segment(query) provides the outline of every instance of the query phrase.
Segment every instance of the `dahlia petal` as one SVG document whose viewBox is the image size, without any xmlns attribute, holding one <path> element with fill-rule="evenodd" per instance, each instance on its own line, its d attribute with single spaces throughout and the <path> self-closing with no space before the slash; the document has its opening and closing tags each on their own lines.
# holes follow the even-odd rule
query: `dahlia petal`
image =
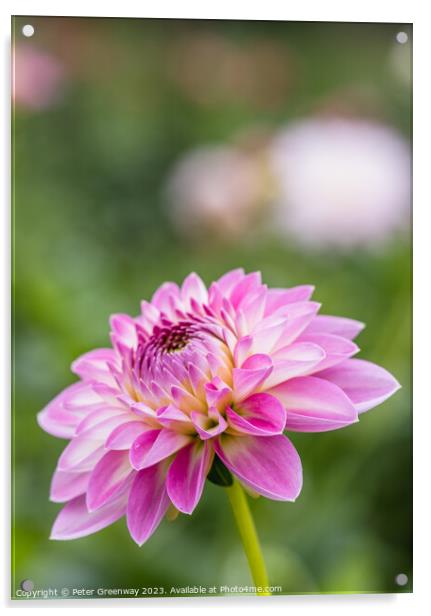
<svg viewBox="0 0 431 616">
<path fill-rule="evenodd" d="M 110 323 L 114 340 L 129 349 L 136 348 L 138 339 L 135 322 L 133 318 L 126 314 L 115 314 L 110 317 Z"/>
<path fill-rule="evenodd" d="M 228 329 L 231 333 L 236 332 L 236 324 L 238 316 L 237 312 L 226 298 L 223 298 L 222 305 L 223 306 L 220 310 L 219 318 L 220 326 L 219 325 L 223 339 Z"/>
<path fill-rule="evenodd" d="M 315 432 L 332 430 L 346 426 L 358 421 L 357 413 L 352 403 L 341 388 L 322 378 L 309 376 L 292 379 L 267 391 L 277 397 L 287 410 L 286 430 L 309 432 Z"/>
<path fill-rule="evenodd" d="M 100 349 L 96 349 L 82 355 L 73 362 L 71 367 L 72 371 L 84 380 L 95 380 L 107 382 L 109 384 L 114 385 L 115 383 L 109 368 L 109 363 L 114 364 L 116 363 L 116 355 L 113 349 L 104 348 Z"/>
<path fill-rule="evenodd" d="M 319 377 L 341 388 L 351 401 L 359 414 L 380 404 L 392 395 L 401 387 L 398 381 L 385 369 L 371 362 L 358 359 L 350 359 L 335 367 L 331 368 L 319 373 Z"/>
<path fill-rule="evenodd" d="M 207 403 L 209 407 L 214 407 L 221 411 L 229 404 L 232 402 L 232 391 L 220 378 L 216 377 L 213 380 L 205 385 L 205 392 Z"/>
<path fill-rule="evenodd" d="M 286 327 L 286 322 L 284 321 L 273 326 L 259 330 L 252 335 L 252 346 L 249 354 L 268 354 L 273 350 L 276 343 L 280 338 Z"/>
<path fill-rule="evenodd" d="M 260 289 L 261 285 L 261 276 L 260 272 L 252 272 L 252 273 L 245 275 L 233 288 L 230 294 L 230 302 L 235 309 L 239 308 L 244 300 L 252 293 Z"/>
<path fill-rule="evenodd" d="M 137 470 L 141 469 L 144 463 L 145 456 L 147 455 L 155 441 L 160 432 L 160 429 L 155 429 L 144 432 L 136 438 L 131 447 L 129 453 L 131 465 Z"/>
<path fill-rule="evenodd" d="M 216 407 L 210 407 L 207 414 L 208 415 L 194 412 L 191 415 L 192 422 L 202 440 L 206 440 L 214 437 L 223 432 L 227 427 L 227 423 Z"/>
<path fill-rule="evenodd" d="M 66 502 L 84 493 L 87 488 L 90 475 L 90 472 L 78 473 L 80 472 L 68 472 L 56 470 L 53 475 L 50 488 L 50 500 L 54 502 Z"/>
<path fill-rule="evenodd" d="M 317 315 L 308 326 L 305 332 L 307 334 L 332 334 L 344 337 L 344 338 L 353 339 L 364 329 L 365 324 L 356 320 L 340 317 L 325 315 Z"/>
<path fill-rule="evenodd" d="M 94 512 L 88 512 L 85 500 L 85 495 L 81 495 L 68 502 L 58 515 L 55 521 L 51 532 L 50 539 L 59 540 L 69 540 L 83 537 L 96 532 L 115 522 L 125 514 L 127 505 L 127 494 L 121 494 L 118 498 Z"/>
<path fill-rule="evenodd" d="M 274 350 L 276 350 L 294 342 L 302 333 L 312 321 L 320 307 L 320 304 L 313 302 L 299 302 L 295 303 L 289 304 L 287 308 L 286 320 L 284 324 L 283 330 L 275 347 Z"/>
<path fill-rule="evenodd" d="M 213 353 L 208 353 L 206 356 L 210 370 L 210 375 L 213 379 L 215 378 L 219 378 L 225 381 L 231 381 L 231 371 L 229 366 L 228 368 L 225 358 L 222 356 L 218 357 Z"/>
<path fill-rule="evenodd" d="M 239 432 L 247 434 L 251 434 L 267 436 L 282 433 L 286 422 L 286 412 L 283 406 L 278 399 L 271 395 L 264 393 L 257 393 L 244 400 L 238 407 L 237 412 L 229 407 L 225 410 L 230 426 Z"/>
<path fill-rule="evenodd" d="M 239 269 L 232 270 L 228 272 L 218 279 L 216 283 L 218 287 L 223 295 L 227 295 L 232 289 L 235 286 L 245 277 L 245 273 L 243 268 L 237 268 Z"/>
<path fill-rule="evenodd" d="M 120 366 L 119 371 L 116 372 L 116 378 L 118 383 L 123 384 L 130 381 L 130 376 L 131 368 L 133 364 L 133 355 L 134 349 L 122 343 L 119 339 L 115 334 L 111 332 L 110 337 L 112 344 L 120 357 Z"/>
<path fill-rule="evenodd" d="M 171 401 L 169 394 L 160 387 L 157 382 L 153 381 L 151 383 L 151 390 L 155 400 L 159 401 L 159 405 L 169 405 Z"/>
<path fill-rule="evenodd" d="M 95 465 L 104 454 L 103 444 L 100 440 L 89 437 L 84 433 L 72 439 L 62 453 L 58 461 L 58 470 L 67 471 L 82 472 L 92 470 Z"/>
<path fill-rule="evenodd" d="M 312 315 L 314 319 L 321 306 L 320 303 L 313 301 L 298 301 L 283 305 L 278 308 L 269 316 L 264 319 L 264 321 L 274 318 L 281 317 L 291 320 L 301 317 Z"/>
<path fill-rule="evenodd" d="M 203 346 L 205 347 L 199 349 L 199 352 L 190 353 L 190 363 L 199 370 L 201 374 L 205 374 L 206 377 L 206 381 L 211 378 L 211 374 L 209 366 L 205 356 L 208 349 L 208 345 Z"/>
<path fill-rule="evenodd" d="M 63 400 L 65 409 L 77 411 L 85 409 L 85 412 L 89 412 L 89 410 L 97 408 L 101 402 L 100 396 L 96 391 L 93 384 L 86 383 L 81 381 L 72 385 L 64 390 L 64 396 Z"/>
<path fill-rule="evenodd" d="M 151 444 L 152 436 L 149 436 L 152 431 L 142 434 L 133 444 L 131 452 L 131 460 L 133 467 L 139 470 L 153 465 L 170 456 L 189 443 L 193 439 L 190 435 L 179 433 L 172 430 L 162 429 L 158 433 Z"/>
<path fill-rule="evenodd" d="M 128 450 L 136 439 L 144 432 L 150 430 L 151 428 L 147 426 L 141 421 L 129 421 L 118 426 L 110 433 L 105 443 L 105 447 L 110 450 Z"/>
<path fill-rule="evenodd" d="M 169 405 L 169 406 L 161 408 L 157 410 L 157 420 L 159 425 L 177 432 L 187 433 L 192 425 L 189 416 L 173 405 Z"/>
<path fill-rule="evenodd" d="M 174 401 L 176 405 L 181 410 L 185 412 L 189 412 L 194 410 L 203 411 L 205 410 L 205 406 L 203 402 L 183 388 L 180 388 L 176 386 L 171 386 L 171 394 Z"/>
<path fill-rule="evenodd" d="M 99 461 L 91 473 L 86 494 L 86 504 L 89 512 L 95 511 L 113 499 L 124 487 L 127 481 L 129 481 L 135 472 L 130 465 L 129 456 L 127 451 L 108 451 Z"/>
<path fill-rule="evenodd" d="M 38 423 L 43 430 L 56 437 L 69 439 L 73 437 L 77 426 L 84 416 L 85 416 L 100 405 L 101 401 L 100 397 L 95 393 L 87 383 L 77 382 L 66 388 L 51 401 L 43 410 L 38 413 L 37 418 Z"/>
<path fill-rule="evenodd" d="M 112 407 L 120 407 L 124 409 L 124 404 L 121 400 L 122 394 L 122 390 L 117 387 L 113 387 L 109 386 L 105 383 L 97 382 L 91 382 L 91 388 L 95 397 L 96 395 L 99 403 L 94 405 L 94 409 L 100 408 L 102 405 Z"/>
<path fill-rule="evenodd" d="M 91 426 L 90 428 L 80 432 L 72 439 L 63 451 L 58 462 L 58 469 L 65 471 L 84 471 L 91 470 L 103 455 L 104 451 L 104 442 L 112 430 L 117 426 L 129 420 L 129 414 L 122 414 L 107 419 Z"/>
<path fill-rule="evenodd" d="M 245 323 L 245 328 L 247 332 L 253 331 L 255 327 L 262 319 L 264 315 L 266 305 L 267 289 L 266 285 L 262 285 L 262 287 L 259 291 L 242 302 L 241 310 L 243 314 Z"/>
<path fill-rule="evenodd" d="M 253 336 L 248 335 L 241 338 L 237 343 L 234 349 L 234 361 L 236 366 L 240 367 L 250 355 L 252 355 L 251 349 L 253 342 Z"/>
<path fill-rule="evenodd" d="M 243 363 L 241 367 L 246 370 L 258 370 L 267 368 L 272 364 L 271 359 L 268 355 L 264 354 L 255 354 L 247 358 L 247 360 Z"/>
<path fill-rule="evenodd" d="M 186 514 L 191 514 L 200 500 L 207 475 L 212 463 L 214 451 L 210 444 L 195 440 L 177 454 L 169 469 L 167 477 L 167 490 L 169 497 L 176 508 L 180 511 Z"/>
<path fill-rule="evenodd" d="M 201 278 L 195 273 L 192 273 L 186 277 L 181 288 L 181 295 L 186 311 L 191 307 L 191 300 L 192 298 L 200 304 L 207 303 L 208 299 L 208 293 L 206 288 Z"/>
<path fill-rule="evenodd" d="M 132 416 L 125 409 L 120 407 L 112 408 L 100 405 L 102 406 L 98 409 L 93 411 L 79 423 L 76 429 L 75 435 L 77 435 L 99 426 L 104 432 L 109 431 L 109 427 L 112 426 L 112 429 L 121 423 L 132 420 Z M 109 419 L 111 423 L 107 423 Z"/>
<path fill-rule="evenodd" d="M 302 334 L 300 338 L 301 342 L 308 342 L 317 345 L 325 351 L 325 357 L 315 368 L 313 372 L 321 371 L 336 365 L 346 360 L 359 351 L 359 347 L 349 339 L 341 336 L 330 334 Z"/>
<path fill-rule="evenodd" d="M 298 342 L 290 345 L 272 355 L 273 363 L 273 370 L 265 382 L 265 389 L 268 389 L 288 380 L 300 376 L 304 375 L 316 369 L 325 359 L 325 351 L 319 346 L 315 344 L 307 342 Z"/>
<path fill-rule="evenodd" d="M 230 352 L 233 353 L 238 339 L 242 335 L 237 332 L 236 334 L 236 325 L 234 321 L 231 322 L 233 324 L 227 323 L 227 327 L 223 328 L 223 339 L 227 346 Z M 222 312 L 222 318 L 224 313 Z"/>
<path fill-rule="evenodd" d="M 279 349 L 271 355 L 273 361 L 288 361 L 307 362 L 305 363 L 313 362 L 315 363 L 322 360 L 326 354 L 324 350 L 317 343 L 305 341 L 301 340 Z"/>
<path fill-rule="evenodd" d="M 127 508 L 127 523 L 129 531 L 134 541 L 140 546 L 149 538 L 159 525 L 170 504 L 170 500 L 167 493 L 165 484 L 166 468 L 166 464 L 162 463 L 139 471 L 136 475 L 133 481 L 129 496 Z"/>
<path fill-rule="evenodd" d="M 162 407 L 158 409 L 156 415 L 159 421 L 165 420 L 180 421 L 186 421 L 188 418 L 187 414 L 186 414 L 178 408 L 173 405 L 170 405 L 166 407 Z"/>
<path fill-rule="evenodd" d="M 170 282 L 166 282 L 157 289 L 152 298 L 151 303 L 163 313 L 173 316 L 172 305 L 180 307 L 180 290 L 177 284 Z"/>
<path fill-rule="evenodd" d="M 160 313 L 156 306 L 147 301 L 143 300 L 141 303 L 142 324 L 151 331 L 153 327 L 158 321 L 160 317 Z"/>
<path fill-rule="evenodd" d="M 204 372 L 194 364 L 188 364 L 188 369 L 190 381 L 193 388 L 195 394 L 199 399 L 204 397 L 205 388 L 204 390 L 205 382 L 209 379 Z"/>
<path fill-rule="evenodd" d="M 233 380 L 233 396 L 235 401 L 238 402 L 248 397 L 251 393 L 255 392 L 260 385 L 265 381 L 273 369 L 271 359 L 268 355 L 256 354 L 247 359 L 242 368 L 235 368 L 232 370 Z"/>
<path fill-rule="evenodd" d="M 50 404 L 37 414 L 37 421 L 39 426 L 46 432 L 53 436 L 60 438 L 69 439 L 73 437 L 76 428 L 76 424 L 80 420 L 73 413 L 67 412 L 58 405 L 55 401 L 55 412 L 53 404 L 54 400 Z"/>
<path fill-rule="evenodd" d="M 164 392 L 162 395 L 167 395 L 173 385 L 180 389 L 183 387 L 180 378 L 186 379 L 187 373 L 184 366 L 178 369 L 175 362 L 176 360 L 173 355 L 165 358 L 163 366 L 158 366 L 156 362 L 152 368 L 153 377 L 157 382 L 158 387 Z"/>
<path fill-rule="evenodd" d="M 300 302 L 309 300 L 314 290 L 314 286 L 310 285 L 302 285 L 286 289 L 281 289 L 273 288 L 268 290 L 265 312 L 265 316 L 269 315 L 281 307 L 285 306 L 286 304 Z"/>
<path fill-rule="evenodd" d="M 236 318 L 235 316 L 234 322 L 236 337 L 242 337 L 248 334 L 250 330 L 247 323 L 247 320 L 243 311 L 242 308 L 238 308 L 236 314 Z M 229 346 L 232 352 L 232 347 L 230 344 Z M 236 344 L 236 339 L 235 342 Z"/>
<path fill-rule="evenodd" d="M 300 458 L 296 450 L 287 437 L 283 435 L 265 436 L 250 436 L 234 437 L 224 433 L 214 443 L 215 451 L 227 468 L 247 486 L 256 492 L 274 500 L 283 500 L 294 501 L 300 493 L 302 485 L 302 470 Z"/>
<path fill-rule="evenodd" d="M 140 403 L 133 403 L 131 406 L 131 411 L 137 415 L 144 418 L 151 419 L 156 417 L 156 411 L 152 408 L 143 402 L 138 402 Z"/>
<path fill-rule="evenodd" d="M 178 433 L 172 430 L 164 429 L 160 431 L 160 432 L 152 447 L 144 459 L 144 464 L 141 468 L 151 466 L 157 463 L 175 453 L 186 445 L 191 441 L 192 437 L 186 434 Z"/>
<path fill-rule="evenodd" d="M 216 282 L 212 282 L 208 290 L 208 307 L 214 314 L 219 315 L 222 307 L 223 299 L 223 295 L 221 290 L 219 286 Z"/>
</svg>

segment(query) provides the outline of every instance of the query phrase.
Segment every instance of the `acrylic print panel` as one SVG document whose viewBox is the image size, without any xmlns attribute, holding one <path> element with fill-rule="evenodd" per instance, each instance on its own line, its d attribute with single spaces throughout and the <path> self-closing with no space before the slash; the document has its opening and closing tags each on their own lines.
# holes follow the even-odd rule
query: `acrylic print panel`
<svg viewBox="0 0 431 616">
<path fill-rule="evenodd" d="M 158 597 L 267 594 L 403 592 L 412 591 L 410 131 L 412 27 L 408 24 L 320 23 L 30 17 L 13 18 L 13 174 L 14 258 L 13 555 L 12 597 L 16 599 Z"/>
</svg>

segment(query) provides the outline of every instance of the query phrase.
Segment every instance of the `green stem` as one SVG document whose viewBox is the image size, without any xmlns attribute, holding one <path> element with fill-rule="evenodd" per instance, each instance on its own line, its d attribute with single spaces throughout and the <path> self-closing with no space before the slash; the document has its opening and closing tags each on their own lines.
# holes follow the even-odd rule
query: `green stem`
<svg viewBox="0 0 431 616">
<path fill-rule="evenodd" d="M 246 496 L 240 483 L 235 478 L 233 484 L 226 489 L 243 545 L 254 583 L 257 588 L 257 595 L 270 596 L 268 576 L 254 522 L 249 507 Z"/>
</svg>

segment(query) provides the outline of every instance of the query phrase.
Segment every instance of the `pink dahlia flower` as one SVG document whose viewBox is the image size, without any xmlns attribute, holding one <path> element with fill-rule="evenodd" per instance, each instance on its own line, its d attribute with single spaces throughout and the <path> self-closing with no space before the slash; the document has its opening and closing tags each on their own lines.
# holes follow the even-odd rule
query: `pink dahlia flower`
<svg viewBox="0 0 431 616">
<path fill-rule="evenodd" d="M 53 525 L 52 539 L 73 539 L 98 531 L 125 515 L 131 536 L 141 546 L 153 533 L 170 506 L 190 515 L 201 498 L 206 478 L 215 460 L 222 463 L 246 488 L 274 500 L 295 501 L 302 488 L 301 458 L 284 431 L 318 432 L 342 428 L 358 421 L 359 414 L 385 401 L 400 385 L 385 369 L 364 360 L 352 359 L 359 349 L 352 340 L 362 329 L 364 324 L 350 319 L 317 315 L 320 305 L 310 299 L 313 289 L 310 285 L 284 289 L 268 289 L 257 272 L 246 275 L 240 268 L 225 275 L 207 289 L 197 274 L 188 275 L 181 287 L 171 282 L 161 285 L 150 302 L 142 301 L 141 314 L 135 318 L 122 314 L 111 316 L 112 348 L 93 350 L 77 359 L 71 367 L 81 380 L 65 389 L 38 414 L 39 425 L 50 434 L 70 441 L 61 455 L 51 484 L 51 500 L 66 503 Z"/>
</svg>

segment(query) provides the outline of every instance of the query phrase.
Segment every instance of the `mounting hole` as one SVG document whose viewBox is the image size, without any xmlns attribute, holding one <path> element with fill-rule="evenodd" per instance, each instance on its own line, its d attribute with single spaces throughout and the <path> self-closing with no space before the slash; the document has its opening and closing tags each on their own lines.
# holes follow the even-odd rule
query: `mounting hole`
<svg viewBox="0 0 431 616">
<path fill-rule="evenodd" d="M 33 36 L 35 31 L 33 26 L 29 24 L 27 24 L 23 26 L 22 30 L 22 34 L 26 37 L 31 37 Z"/>
<path fill-rule="evenodd" d="M 408 577 L 407 575 L 403 573 L 400 573 L 396 576 L 395 581 L 398 586 L 404 586 L 406 585 L 408 581 Z"/>
<path fill-rule="evenodd" d="M 22 581 L 20 585 L 22 590 L 26 591 L 27 592 L 31 592 L 34 588 L 34 583 L 33 581 L 29 579 L 26 579 Z"/>
<path fill-rule="evenodd" d="M 409 38 L 407 33 L 403 31 L 401 31 L 397 33 L 396 38 L 397 42 L 401 44 L 404 44 L 408 42 Z"/>
</svg>

